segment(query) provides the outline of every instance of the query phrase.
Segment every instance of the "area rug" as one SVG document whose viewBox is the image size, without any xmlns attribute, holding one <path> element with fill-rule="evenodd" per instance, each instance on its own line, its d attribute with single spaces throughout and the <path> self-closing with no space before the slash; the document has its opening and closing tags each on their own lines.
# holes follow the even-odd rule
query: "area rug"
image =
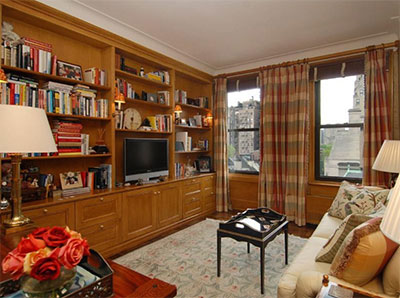
<svg viewBox="0 0 400 298">
<path fill-rule="evenodd" d="M 116 259 L 114 261 L 150 277 L 155 277 L 177 286 L 177 297 L 276 297 L 279 279 L 287 267 L 284 262 L 284 237 L 282 233 L 273 241 L 267 245 L 265 257 L 265 294 L 261 296 L 260 289 L 259 249 L 251 245 L 251 253 L 247 254 L 247 243 L 239 242 L 229 238 L 222 238 L 221 265 L 221 277 L 217 278 L 216 233 L 219 221 L 211 219 L 207 219 L 203 221 L 134 251 Z M 304 245 L 307 239 L 289 235 L 289 264 Z"/>
</svg>

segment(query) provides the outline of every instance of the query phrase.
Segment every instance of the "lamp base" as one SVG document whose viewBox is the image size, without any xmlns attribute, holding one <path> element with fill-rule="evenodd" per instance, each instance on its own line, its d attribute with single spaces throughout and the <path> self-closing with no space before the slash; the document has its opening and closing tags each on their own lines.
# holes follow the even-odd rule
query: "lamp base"
<svg viewBox="0 0 400 298">
<path fill-rule="evenodd" d="M 9 228 L 20 227 L 25 225 L 31 223 L 31 220 L 28 218 L 22 215 L 18 217 L 14 217 L 10 219 L 5 219 L 3 222 L 3 224 L 5 228 Z"/>
<path fill-rule="evenodd" d="M 25 236 L 28 232 L 29 233 L 37 227 L 32 223 L 30 223 L 22 226 L 12 227 L 5 227 L 3 224 L 0 228 L 1 233 L 0 234 L 3 236 L 5 236 L 17 234 L 21 234 L 21 236 Z M 20 240 L 20 237 L 18 237 L 18 240 Z"/>
</svg>

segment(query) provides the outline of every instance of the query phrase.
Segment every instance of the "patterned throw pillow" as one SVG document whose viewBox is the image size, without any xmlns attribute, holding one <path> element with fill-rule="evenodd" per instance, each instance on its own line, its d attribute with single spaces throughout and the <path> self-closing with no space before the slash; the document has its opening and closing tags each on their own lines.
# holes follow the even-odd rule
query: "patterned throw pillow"
<svg viewBox="0 0 400 298">
<path fill-rule="evenodd" d="M 379 202 L 385 202 L 388 194 L 390 190 L 374 187 L 375 188 L 367 187 L 359 187 L 346 181 L 343 181 L 333 202 L 331 206 L 328 211 L 328 214 L 335 217 L 343 219 L 350 214 L 355 213 L 364 214 L 370 214 Z"/>
<path fill-rule="evenodd" d="M 374 218 L 360 225 L 347 235 L 336 255 L 330 267 L 330 274 L 341 279 L 359 286 L 363 286 L 379 274 L 383 269 L 398 247 L 398 244 L 385 237 L 379 228 L 382 218 Z"/>
<path fill-rule="evenodd" d="M 350 214 L 345 218 L 335 231 L 330 237 L 327 242 L 320 251 L 316 257 L 314 261 L 320 262 L 331 263 L 345 238 L 353 229 L 362 223 L 368 221 L 371 217 L 361 214 Z"/>
</svg>

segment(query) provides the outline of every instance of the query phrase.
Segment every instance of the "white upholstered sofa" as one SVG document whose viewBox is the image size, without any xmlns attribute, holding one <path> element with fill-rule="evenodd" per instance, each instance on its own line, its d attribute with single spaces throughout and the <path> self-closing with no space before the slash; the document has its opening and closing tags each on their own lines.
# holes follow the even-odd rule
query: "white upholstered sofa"
<svg viewBox="0 0 400 298">
<path fill-rule="evenodd" d="M 330 272 L 330 263 L 315 262 L 315 257 L 342 221 L 341 219 L 325 214 L 317 228 L 281 278 L 278 287 L 278 298 L 307 297 L 315 297 L 322 285 L 322 275 Z M 347 282 L 330 276 L 331 281 L 377 295 L 379 297 L 399 297 L 398 295 L 394 296 L 389 296 L 384 294 L 382 279 L 382 274 L 362 287 L 355 286 Z M 400 247 L 391 258 L 396 258 L 396 264 L 398 263 L 396 270 L 398 270 L 396 283 L 400 284 Z"/>
</svg>

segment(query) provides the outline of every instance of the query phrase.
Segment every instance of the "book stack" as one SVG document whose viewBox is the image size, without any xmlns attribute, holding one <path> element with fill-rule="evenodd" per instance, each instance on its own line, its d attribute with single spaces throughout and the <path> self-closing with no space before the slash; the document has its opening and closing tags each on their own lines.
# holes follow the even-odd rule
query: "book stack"
<svg viewBox="0 0 400 298">
<path fill-rule="evenodd" d="M 137 69 L 136 69 L 133 67 L 129 66 L 125 64 L 125 58 L 120 56 L 119 54 L 115 54 L 115 65 L 116 69 L 119 69 L 132 74 L 137 75 Z"/>
<path fill-rule="evenodd" d="M 51 57 L 52 48 L 52 44 L 45 43 L 28 37 L 24 37 L 20 39 L 12 42 L 8 41 L 4 41 L 2 46 L 4 61 L 3 61 L 5 65 L 22 68 L 43 73 L 51 74 L 55 74 L 56 70 L 56 57 Z"/>
<path fill-rule="evenodd" d="M 70 94 L 73 86 L 52 81 L 48 81 L 42 86 L 45 91 L 46 95 L 40 94 L 41 96 L 45 97 L 44 100 L 46 101 L 45 106 L 46 111 L 50 113 L 73 114 L 72 110 Z"/>
<path fill-rule="evenodd" d="M 175 90 L 174 99 L 175 97 L 175 103 L 187 104 L 187 92 L 183 90 Z"/>
<path fill-rule="evenodd" d="M 72 101 L 72 113 L 75 115 L 87 116 L 96 117 L 100 117 L 104 118 L 108 117 L 108 99 L 100 99 L 96 100 L 97 90 L 91 89 L 87 86 L 78 84 L 73 87 L 71 95 Z"/>
<path fill-rule="evenodd" d="M 135 91 L 132 86 L 132 84 L 123 79 L 116 78 L 116 87 L 120 93 L 122 93 L 126 98 L 130 98 L 134 99 L 135 97 Z"/>
<path fill-rule="evenodd" d="M 83 74 L 84 81 L 90 83 L 104 86 L 106 82 L 106 74 L 105 70 L 104 70 L 94 67 L 87 69 L 84 72 L 84 76 Z"/>
<path fill-rule="evenodd" d="M 83 154 L 82 145 L 82 134 L 81 132 L 83 127 L 81 123 L 77 122 L 60 120 L 54 120 L 52 125 L 53 129 L 52 130 L 53 134 L 58 150 L 58 156 L 64 156 L 79 155 Z M 84 138 L 88 138 L 88 136 L 84 136 Z"/>
<path fill-rule="evenodd" d="M 102 164 L 98 167 L 94 167 L 88 168 L 88 172 L 82 172 L 83 174 L 81 175 L 86 175 L 87 179 L 82 179 L 86 181 L 84 185 L 88 187 L 92 190 L 97 189 L 104 189 L 108 188 L 111 189 L 112 187 L 112 165 L 110 164 Z"/>
</svg>

